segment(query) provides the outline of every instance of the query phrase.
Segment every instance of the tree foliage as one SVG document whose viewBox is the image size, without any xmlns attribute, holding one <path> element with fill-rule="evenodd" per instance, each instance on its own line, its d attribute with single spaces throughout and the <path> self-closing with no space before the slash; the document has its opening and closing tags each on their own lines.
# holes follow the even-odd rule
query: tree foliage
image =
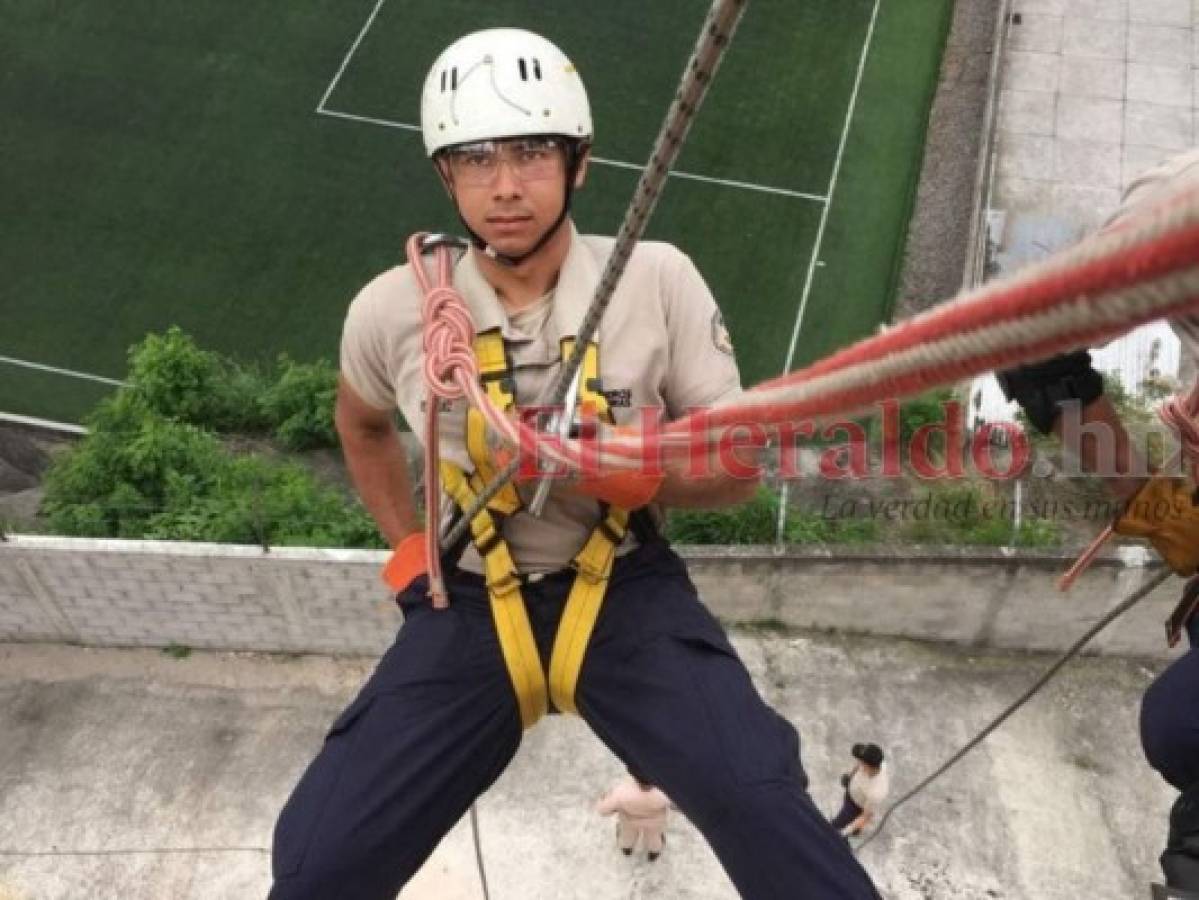
<svg viewBox="0 0 1199 900">
<path fill-rule="evenodd" d="M 150 336 L 131 349 L 129 384 L 101 403 L 85 421 L 90 431 L 83 441 L 56 459 L 46 475 L 43 510 L 53 531 L 67 535 L 321 546 L 382 546 L 374 525 L 366 512 L 297 464 L 254 454 L 237 455 L 226 450 L 218 435 L 221 431 L 275 431 L 286 446 L 300 449 L 336 443 L 331 420 L 336 375 L 328 363 L 301 364 L 282 357 L 273 381 L 200 348 L 178 328 Z"/>
</svg>

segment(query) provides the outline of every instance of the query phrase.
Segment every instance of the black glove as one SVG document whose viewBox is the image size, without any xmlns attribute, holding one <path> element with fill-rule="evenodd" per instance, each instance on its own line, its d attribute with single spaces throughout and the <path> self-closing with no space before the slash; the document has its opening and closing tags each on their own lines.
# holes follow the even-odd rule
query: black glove
<svg viewBox="0 0 1199 900">
<path fill-rule="evenodd" d="M 840 775 L 840 785 L 844 788 L 848 788 L 851 777 L 848 773 Z"/>
</svg>

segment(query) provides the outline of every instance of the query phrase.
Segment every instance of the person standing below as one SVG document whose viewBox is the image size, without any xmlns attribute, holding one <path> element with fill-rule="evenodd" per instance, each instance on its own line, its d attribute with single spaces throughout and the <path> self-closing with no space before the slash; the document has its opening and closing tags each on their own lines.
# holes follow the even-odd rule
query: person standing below
<svg viewBox="0 0 1199 900">
<path fill-rule="evenodd" d="M 671 802 L 662 791 L 634 772 L 630 773 L 618 783 L 598 802 L 597 811 L 601 816 L 617 815 L 617 842 L 622 852 L 627 856 L 632 854 L 639 840 L 650 862 L 656 861 L 662 852 L 665 841 L 664 834 Z"/>
<path fill-rule="evenodd" d="M 429 263 L 419 257 L 382 273 L 351 303 L 342 337 L 336 420 L 345 458 L 356 488 L 394 552 L 384 574 L 406 616 L 397 638 L 359 693 L 337 720 L 280 814 L 274 835 L 272 900 L 393 900 L 451 828 L 507 767 L 527 730 L 550 708 L 578 714 L 622 762 L 662 787 L 706 839 L 745 900 L 878 900 L 870 878 L 816 808 L 807 791 L 796 728 L 765 703 L 719 623 L 700 600 L 683 562 L 656 530 L 662 507 L 721 507 L 746 501 L 757 482 L 724 468 L 695 473 L 690 460 L 666 461 L 659 471 L 616 471 L 554 481 L 540 517 L 527 511 L 537 484 L 508 484 L 470 521 L 471 547 L 445 547 L 443 562 L 447 607 L 431 603 L 425 543 L 395 422 L 396 407 L 428 448 L 426 403 L 435 403 L 442 486 L 459 510 L 468 506 L 498 468 L 483 416 L 463 399 L 427 398 L 422 308 L 427 300 L 412 267 Z M 453 287 L 469 309 L 479 379 L 497 409 L 514 414 L 534 406 L 561 371 L 616 242 L 608 237 L 579 235 L 570 217 L 571 198 L 585 183 L 593 135 L 590 107 L 578 70 L 556 45 L 526 30 L 503 28 L 470 33 L 447 48 L 429 70 L 422 96 L 422 134 L 432 168 L 471 240 L 450 259 Z M 576 410 L 590 410 L 606 429 L 672 419 L 740 396 L 738 367 L 717 304 L 694 263 L 669 243 L 643 241 L 634 247 L 593 344 L 585 347 Z"/>
<path fill-rule="evenodd" d="M 889 774 L 886 767 L 884 753 L 878 745 L 872 743 L 860 744 L 852 746 L 851 755 L 855 761 L 853 769 L 842 777 L 842 784 L 845 790 L 841 809 L 830 822 L 844 837 L 858 836 L 876 817 L 889 792 Z"/>
</svg>

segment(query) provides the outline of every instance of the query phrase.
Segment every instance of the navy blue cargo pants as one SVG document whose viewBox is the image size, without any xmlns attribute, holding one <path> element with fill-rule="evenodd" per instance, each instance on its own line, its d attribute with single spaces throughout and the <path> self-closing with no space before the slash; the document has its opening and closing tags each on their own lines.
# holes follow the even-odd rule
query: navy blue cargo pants
<svg viewBox="0 0 1199 900">
<path fill-rule="evenodd" d="M 1149 763 L 1172 785 L 1181 791 L 1199 782 L 1199 614 L 1188 623 L 1189 651 L 1170 665 L 1147 689 L 1143 699 L 1140 720 L 1142 745 Z"/>
<path fill-rule="evenodd" d="M 1150 685 L 1143 698 L 1140 721 L 1142 746 L 1149 762 L 1169 783 L 1183 793 L 1171 811 L 1166 850 L 1160 858 L 1169 885 L 1199 891 L 1199 615 L 1194 615 L 1188 625 L 1189 651 L 1173 663 Z"/>
<path fill-rule="evenodd" d="M 575 696 L 582 717 L 620 760 L 661 787 L 703 833 L 743 898 L 750 900 L 865 900 L 879 897 L 866 874 L 808 797 L 796 730 L 762 701 L 724 632 L 701 603 L 680 559 L 662 542 L 647 545 L 617 561 Z M 451 608 L 434 611 L 423 596 L 427 586 L 422 577 L 399 598 L 407 617 L 398 637 L 358 696 L 333 724 L 322 748 L 284 807 L 275 830 L 271 900 L 392 900 L 479 795 L 493 783 L 517 751 L 522 735 L 515 699 L 493 627 L 485 587 L 476 575 L 450 575 Z M 573 573 L 564 571 L 525 586 L 524 594 L 543 660 L 547 660 Z"/>
<path fill-rule="evenodd" d="M 846 791 L 843 798 L 842 805 L 839 811 L 830 822 L 831 826 L 839 832 L 860 817 L 863 811 L 861 807 L 850 798 L 848 791 Z"/>
</svg>

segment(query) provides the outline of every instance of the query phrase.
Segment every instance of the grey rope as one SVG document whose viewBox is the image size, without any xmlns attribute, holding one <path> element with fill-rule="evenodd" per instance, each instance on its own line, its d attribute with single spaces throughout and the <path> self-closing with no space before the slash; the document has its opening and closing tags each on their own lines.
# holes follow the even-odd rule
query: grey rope
<svg viewBox="0 0 1199 900">
<path fill-rule="evenodd" d="M 573 353 L 563 366 L 557 379 L 538 402 L 539 406 L 560 407 L 581 363 L 587 346 L 593 338 L 627 263 L 651 216 L 670 171 L 684 143 L 693 120 L 712 82 L 715 73 L 750 0 L 713 0 L 694 50 L 686 67 L 678 90 L 654 145 L 647 166 L 643 171 L 586 315 L 577 335 Z M 478 495 L 474 503 L 442 539 L 442 546 L 451 546 L 461 538 L 477 514 L 503 487 L 519 469 L 521 462 L 518 454 Z"/>
<path fill-rule="evenodd" d="M 573 353 L 563 366 L 556 381 L 537 405 L 555 407 L 561 405 L 581 365 L 586 348 L 594 336 L 627 263 L 655 208 L 662 189 L 731 38 L 748 4 L 748 0 L 713 0 L 695 49 L 685 69 L 681 84 L 652 150 L 649 161 L 641 176 L 592 300 L 577 336 Z M 497 475 L 478 495 L 473 504 L 441 540 L 442 547 L 452 545 L 460 539 L 478 512 L 509 482 L 521 464 L 517 457 Z M 490 900 L 476 805 L 471 804 L 470 816 L 476 859 L 484 900 Z"/>
<path fill-rule="evenodd" d="M 481 842 L 477 808 L 477 804 L 472 803 L 470 810 L 470 819 L 477 866 L 484 900 L 490 900 L 488 884 Z"/>
<path fill-rule="evenodd" d="M 897 800 L 886 812 L 873 832 L 855 848 L 854 852 L 858 853 L 880 835 L 894 812 L 901 806 L 918 795 L 976 747 L 1038 693 L 1068 662 L 1078 655 L 1087 644 L 1106 627 L 1142 600 L 1172 576 L 1172 570 L 1166 569 L 1155 576 L 1110 610 L 1091 627 L 1036 680 L 1028 689 L 936 770 Z"/>
</svg>

